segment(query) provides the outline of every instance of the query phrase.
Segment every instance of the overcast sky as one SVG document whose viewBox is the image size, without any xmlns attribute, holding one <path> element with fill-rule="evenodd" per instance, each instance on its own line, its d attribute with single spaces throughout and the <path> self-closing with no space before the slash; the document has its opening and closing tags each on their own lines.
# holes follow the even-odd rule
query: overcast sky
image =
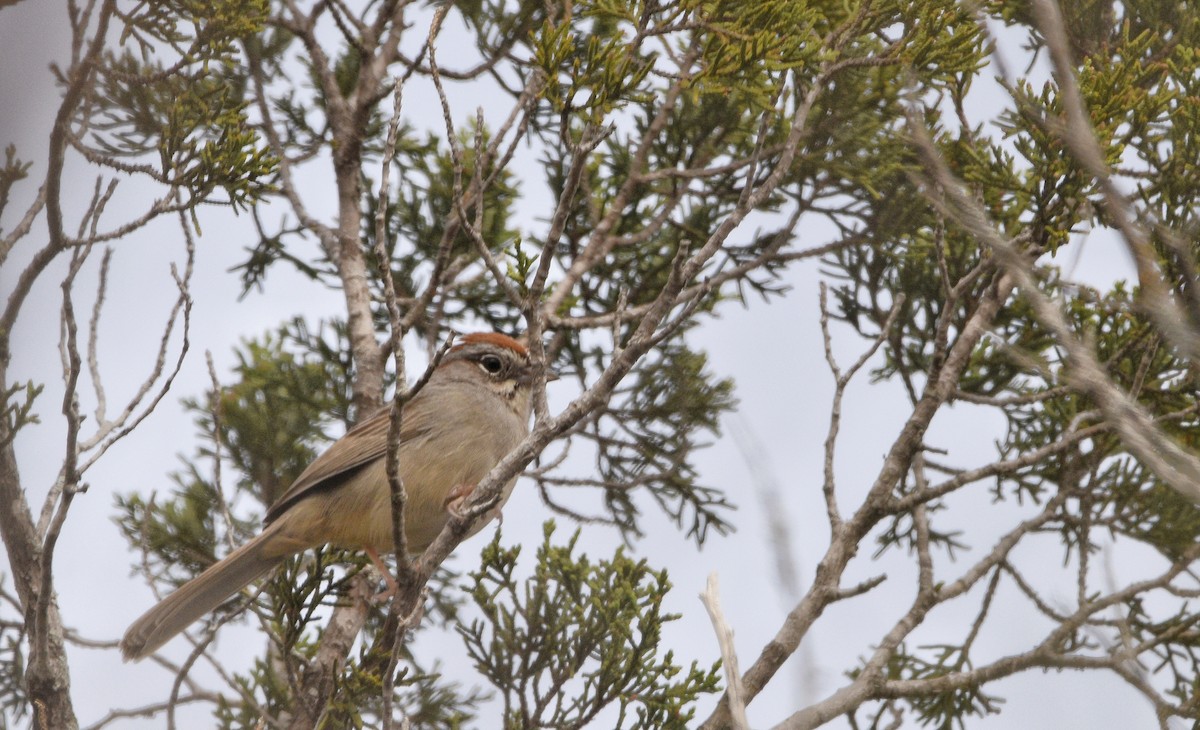
<svg viewBox="0 0 1200 730">
<path fill-rule="evenodd" d="M 148 422 L 113 449 L 86 477 L 90 490 L 76 499 L 55 554 L 56 586 L 65 623 L 91 639 L 114 639 L 154 601 L 147 587 L 130 573 L 133 556 L 112 522 L 114 494 L 170 490 L 169 475 L 194 448 L 195 428 L 178 403 L 209 388 L 204 353 L 211 352 L 219 375 L 227 381 L 239 339 L 260 335 L 299 313 L 311 322 L 345 315 L 341 296 L 281 270 L 272 273 L 265 292 L 238 300 L 239 279 L 229 272 L 255 239 L 249 219 L 209 208 L 200 215 L 204 230 L 197 251 L 190 353 L 172 391 Z M 714 372 L 735 378 L 741 406 L 733 420 L 758 441 L 763 471 L 779 486 L 801 585 L 806 586 L 829 538 L 819 486 L 832 379 L 825 364 L 816 315 L 818 267 L 810 262 L 788 272 L 791 294 L 771 305 L 728 306 L 691 336 L 690 343 L 709 352 Z M 734 628 L 742 667 L 749 666 L 780 625 L 789 607 L 774 570 L 759 493 L 727 427 L 726 435 L 700 457 L 702 480 L 723 487 L 740 508 L 732 517 L 738 532 L 712 538 L 700 553 L 666 519 L 649 518 L 650 536 L 635 547 L 652 565 L 668 567 L 674 586 L 666 610 L 684 614 L 664 638 L 681 660 L 711 663 L 719 653 L 698 595 L 712 570 L 720 576 L 725 613 Z M 800 707 L 803 698 L 821 698 L 845 683 L 844 676 L 904 611 L 912 597 L 914 571 L 902 554 L 874 563 L 866 545 L 847 574 L 847 583 L 886 572 L 890 580 L 864 597 L 837 604 L 820 619 L 805 644 L 811 668 L 804 681 L 796 658 L 748 710 L 755 727 L 772 726 Z M 177 227 L 167 221 L 116 245 L 99 351 L 111 409 L 123 402 L 149 370 L 174 293 L 168 266 L 184 261 Z M 34 161 L 33 180 L 44 175 L 46 140 L 59 97 L 47 65 L 67 57 L 66 17 L 57 3 L 23 2 L 0 11 L 0 143 L 15 142 L 22 157 Z M 969 728 L 1123 728 L 1148 726 L 1154 716 L 1146 702 L 1109 673 L 1039 675 L 1033 672 L 991 687 L 1007 699 L 1003 716 L 969 720 Z M 61 462 L 62 436 L 57 318 L 61 274 L 43 277 L 18 325 L 13 379 L 32 378 L 47 385 L 39 404 L 43 425 L 23 431 L 17 442 L 21 475 L 36 513 Z M 899 389 L 860 380 L 846 395 L 837 472 L 843 505 L 865 492 L 909 407 Z M 74 696 L 81 724 L 93 723 L 113 707 L 134 706 L 165 697 L 173 678 L 151 663 L 123 664 L 116 651 L 71 650 Z M 994 413 L 957 406 L 937 416 L 928 443 L 951 451 L 946 460 L 966 467 L 992 459 L 1002 423 Z M 973 547 L 986 549 L 1017 513 L 1009 505 L 992 505 L 984 483 L 952 498 L 953 522 Z M 1002 606 L 979 641 L 981 660 L 1024 650 L 1045 633 L 1046 623 L 1002 594 Z M 1109 240 L 1096 239 L 1059 257 L 1077 278 L 1102 284 L 1125 274 L 1126 258 Z M 519 487 L 504 512 L 504 541 L 535 546 L 549 512 L 533 489 Z M 968 600 L 956 609 L 935 611 L 909 644 L 932 643 L 959 638 L 977 603 Z M 428 659 L 437 656 L 451 675 L 467 681 L 474 673 L 456 636 L 421 635 L 417 650 Z M 527 194 L 517 225 L 526 232 L 544 230 L 548 198 L 536 167 L 516 168 Z M 1048 586 L 1061 579 L 1062 551 L 1054 539 L 1027 545 L 1019 556 L 1027 567 L 1046 564 L 1034 577 Z M 226 627 L 218 651 L 235 668 L 243 667 L 262 647 L 251 631 Z M 0 272 L 0 294 L 6 297 L 18 269 L 45 240 L 44 217 Z M 67 176 L 68 221 L 77 221 L 93 184 L 94 171 Z M 154 190 L 130 185 L 105 219 L 111 224 L 127 219 Z M 441 112 L 415 89 L 404 105 L 413 123 L 438 128 Z M 582 543 L 592 555 L 607 556 L 619 541 L 610 529 L 584 526 Z M 466 571 L 493 532 L 490 527 L 457 550 L 453 565 Z M 16 189 L 2 228 L 10 230 L 36 189 L 36 182 Z M 866 346 L 851 331 L 836 329 L 835 349 L 846 363 Z M 86 312 L 94 292 L 97 258 L 80 277 L 77 307 Z M 453 99 L 455 123 L 464 124 L 481 101 L 460 93 Z M 1115 556 L 1118 575 L 1131 575 L 1148 555 L 1131 552 Z M 800 225 L 801 245 L 820 244 L 821 231 Z M 1070 604 L 1075 589 L 1069 580 L 1051 594 Z M 329 178 L 304 180 L 311 191 L 332 185 Z M 553 402 L 561 406 L 570 394 L 552 388 Z M 177 640 L 167 652 L 182 657 L 185 649 Z M 312 211 L 330 221 L 331 206 Z M 203 727 L 207 706 L 192 722 Z M 159 727 L 153 721 L 124 727 Z M 507 112 L 505 103 L 488 114 Z"/>
</svg>

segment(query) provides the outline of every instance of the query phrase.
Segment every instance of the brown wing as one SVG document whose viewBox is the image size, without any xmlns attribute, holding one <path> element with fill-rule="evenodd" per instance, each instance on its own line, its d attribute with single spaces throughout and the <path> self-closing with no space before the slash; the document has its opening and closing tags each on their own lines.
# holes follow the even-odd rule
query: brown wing
<svg viewBox="0 0 1200 730">
<path fill-rule="evenodd" d="M 270 524 L 294 504 L 312 492 L 335 485 L 339 479 L 352 473 L 360 467 L 385 455 L 390 421 L 391 404 L 379 409 L 353 427 L 311 463 L 288 489 L 268 510 L 264 519 L 264 524 Z M 400 439 L 402 443 L 418 437 L 428 429 L 428 419 L 423 408 L 415 400 L 404 409 Z"/>
</svg>

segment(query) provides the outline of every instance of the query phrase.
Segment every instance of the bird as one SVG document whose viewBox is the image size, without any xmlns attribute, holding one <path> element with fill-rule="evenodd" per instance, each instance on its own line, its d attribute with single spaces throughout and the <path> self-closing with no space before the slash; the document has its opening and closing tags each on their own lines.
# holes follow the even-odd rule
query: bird
<svg viewBox="0 0 1200 730">
<path fill-rule="evenodd" d="M 378 553 L 394 551 L 390 489 L 385 469 L 391 407 L 383 407 L 357 424 L 317 457 L 267 511 L 261 533 L 168 595 L 131 624 L 119 643 L 125 661 L 142 659 L 256 579 L 264 576 L 292 555 L 325 544 L 366 551 L 379 566 Z M 534 365 L 525 346 L 507 335 L 492 332 L 467 334 L 443 356 L 426 383 L 403 408 L 399 452 L 399 468 L 407 499 L 404 511 L 404 528 L 409 552 L 417 555 L 431 544 L 448 520 L 450 512 L 465 501 L 479 481 L 528 435 L 533 385 L 539 378 L 555 379 L 554 374 Z M 504 486 L 499 504 L 473 526 L 472 535 L 498 513 L 515 485 L 515 477 Z"/>
</svg>

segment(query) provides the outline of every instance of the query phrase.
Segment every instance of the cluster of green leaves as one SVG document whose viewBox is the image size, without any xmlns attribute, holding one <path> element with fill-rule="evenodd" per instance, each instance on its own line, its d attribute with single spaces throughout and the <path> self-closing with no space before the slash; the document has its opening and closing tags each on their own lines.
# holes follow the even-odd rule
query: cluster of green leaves
<svg viewBox="0 0 1200 730">
<path fill-rule="evenodd" d="M 581 3 L 575 12 L 591 21 L 590 29 L 548 17 L 534 37 L 532 66 L 541 71 L 547 82 L 543 93 L 546 115 L 558 114 L 565 124 L 559 133 L 565 136 L 579 133 L 585 128 L 604 124 L 613 112 L 638 97 L 645 98 L 647 92 L 646 79 L 653 66 L 653 55 L 645 53 L 639 42 L 631 42 L 625 31 L 645 17 L 646 8 L 618 7 L 616 3 Z"/>
<path fill-rule="evenodd" d="M 483 551 L 481 568 L 472 572 L 471 597 L 484 616 L 459 630 L 479 671 L 500 691 L 504 704 L 504 728 L 580 728 L 602 716 L 607 728 L 685 728 L 694 715 L 694 704 L 701 695 L 718 691 L 719 662 L 706 671 L 694 663 L 688 670 L 675 664 L 672 653 L 658 654 L 663 624 L 678 617 L 661 612 L 661 603 L 670 586 L 665 573 L 651 570 L 644 561 L 634 561 L 619 550 L 611 559 L 594 562 L 584 554 L 576 554 L 578 532 L 564 545 L 552 545 L 554 522 L 547 522 L 532 575 L 522 582 L 515 577 L 521 548 L 502 548 L 498 537 Z M 611 706 L 610 715 L 600 715 Z"/>
<path fill-rule="evenodd" d="M 245 79 L 236 72 L 236 41 L 262 31 L 268 7 L 265 0 L 250 2 L 175 2 L 140 4 L 130 13 L 117 13 L 123 24 L 122 39 L 136 44 L 141 52 L 105 53 L 97 65 L 93 108 L 85 109 L 90 116 L 90 139 L 80 141 L 99 159 L 131 158 L 132 170 L 149 173 L 160 182 L 181 188 L 188 208 L 210 200 L 217 190 L 225 190 L 225 201 L 238 209 L 247 207 L 269 193 L 277 162 L 260 141 L 246 116 Z M 176 60 L 166 64 L 156 59 L 164 55 L 164 46 L 175 53 Z M 147 157 L 156 160 L 156 169 L 145 166 Z"/>
<path fill-rule="evenodd" d="M 230 54 L 238 40 L 262 31 L 268 18 L 269 0 L 165 0 L 151 4 L 139 3 L 129 10 L 117 9 L 117 15 L 122 23 L 121 43 L 135 42 L 143 56 L 161 52 L 164 46 L 173 51 L 186 62 L 205 61 Z"/>
<path fill-rule="evenodd" d="M 269 631 L 265 655 L 256 659 L 247 671 L 230 673 L 237 693 L 233 696 L 220 695 L 214 713 L 220 729 L 255 728 L 265 717 L 275 717 L 294 710 L 296 701 L 291 683 L 316 652 L 321 624 L 319 610 L 340 597 L 346 582 L 329 570 L 344 554 L 337 550 L 318 549 L 311 554 L 291 559 L 264 581 L 264 589 L 250 608 L 257 613 Z"/>
<path fill-rule="evenodd" d="M 553 523 L 547 523 L 532 575 L 522 581 L 516 577 L 520 548 L 502 548 L 498 537 L 483 551 L 481 567 L 469 574 L 467 589 L 481 617 L 463 625 L 457 600 L 425 616 L 456 627 L 482 675 L 502 695 L 506 727 L 580 728 L 599 718 L 617 728 L 684 728 L 694 716 L 697 698 L 718 691 L 719 663 L 708 669 L 678 667 L 671 652 L 659 656 L 662 627 L 678 617 L 661 612 L 661 603 L 670 587 L 666 574 L 618 552 L 612 559 L 595 562 L 576 552 L 578 533 L 564 545 L 552 545 Z M 328 561 L 347 557 L 318 550 L 315 561 L 290 561 L 268 584 L 261 612 L 275 636 L 270 655 L 235 677 L 242 701 L 223 700 L 216 713 L 222 729 L 247 727 L 287 709 L 294 700 L 289 682 L 316 653 L 321 623 L 313 617 L 318 606 L 336 599 L 345 580 L 331 578 Z M 427 668 L 405 647 L 395 676 L 392 702 L 415 727 L 448 728 L 468 727 L 490 695 L 444 677 L 437 666 Z M 390 654 L 386 621 L 375 611 L 357 660 L 346 664 L 336 679 L 339 688 L 323 717 L 328 727 L 381 727 L 384 667 Z M 458 576 L 444 571 L 435 582 L 441 590 Z"/>
<path fill-rule="evenodd" d="M 254 607 L 270 630 L 268 652 L 244 672 L 233 673 L 238 699 L 222 696 L 215 713 L 219 728 L 228 729 L 257 727 L 265 717 L 276 717 L 297 710 L 294 684 L 316 657 L 328 607 L 346 600 L 347 580 L 365 566 L 362 557 L 341 550 L 317 549 L 310 558 L 304 555 L 289 561 L 267 581 L 262 597 Z M 322 709 L 320 727 L 339 728 L 384 727 L 384 671 L 391 652 L 384 616 L 387 602 L 373 607 L 358 657 L 344 664 L 334 679 L 336 687 L 329 705 Z M 437 665 L 423 668 L 419 658 L 405 647 L 392 684 L 391 705 L 396 714 L 402 713 L 416 728 L 460 728 L 470 723 L 486 696 L 482 691 L 444 677 Z M 425 615 L 425 623 L 448 622 L 459 610 L 462 599 L 446 589 L 459 576 L 444 569 L 433 580 L 434 600 Z M 352 567 L 344 571 L 337 567 L 348 564 Z"/>
<path fill-rule="evenodd" d="M 462 684 L 445 676 L 437 665 L 425 669 L 407 651 L 394 680 L 393 708 L 396 716 L 401 716 L 416 728 L 430 728 L 434 730 L 457 730 L 471 726 L 480 713 L 480 707 L 489 697 L 479 688 L 464 688 Z M 387 727 L 377 719 L 381 717 L 383 688 L 376 672 L 363 671 L 364 666 L 375 666 L 372 662 L 362 661 L 356 665 L 347 665 L 348 675 L 339 679 L 341 685 L 329 710 L 326 722 L 330 728 L 351 727 Z"/>
<path fill-rule="evenodd" d="M 136 493 L 117 496 L 116 503 L 119 513 L 115 519 L 122 532 L 133 548 L 143 551 L 143 568 L 148 567 L 157 581 L 163 581 L 172 586 L 181 585 L 217 560 L 222 531 L 218 529 L 223 511 L 219 495 L 211 482 L 201 471 L 199 465 L 187 465 L 183 473 L 172 474 L 171 478 L 176 484 L 175 491 L 163 501 L 154 496 L 147 499 Z M 236 524 L 235 537 L 246 537 L 254 532 L 248 521 Z"/>
<path fill-rule="evenodd" d="M 1200 88 L 1195 70 L 1200 60 L 1195 49 L 1200 41 L 1200 20 L 1185 1 L 1161 0 L 1120 5 L 1096 0 L 1071 0 L 1061 3 L 1067 32 L 1076 59 L 1079 86 L 1108 162 L 1127 178 L 1150 220 L 1180 232 L 1195 226 L 1198 192 L 1185 181 L 1194 179 L 1200 155 L 1196 140 L 1200 124 L 1193 102 Z M 1040 109 L 1058 110 L 1054 90 L 1049 85 L 1036 96 L 1026 83 L 1019 97 L 1032 96 L 1025 108 L 1032 114 L 1013 126 L 1024 137 L 1038 137 L 1061 149 L 1062 144 L 1038 123 L 1035 115 Z M 996 3 L 993 9 L 999 17 L 1013 23 L 1029 24 L 1032 17 L 1025 3 Z M 1112 225 L 1112 219 L 1099 206 L 1094 212 L 1101 225 Z M 1041 50 L 1041 38 L 1031 38 L 1031 47 Z"/>
<path fill-rule="evenodd" d="M 887 362 L 876 376 L 933 372 L 937 366 L 930 359 L 937 336 L 936 326 L 946 306 L 957 305 L 948 333 L 959 331 L 989 276 L 951 302 L 946 288 L 988 261 L 976 241 L 920 203 L 920 194 L 905 176 L 920 172 L 914 159 L 889 180 L 893 192 L 875 205 L 871 244 L 847 249 L 828 261 L 847 283 L 836 291 L 838 312 L 867 336 L 875 336 L 899 291 L 908 295 L 895 336 L 888 341 Z M 1054 250 L 1087 223 L 1103 223 L 1102 208 L 1087 201 L 1097 191 L 1071 160 L 1057 131 L 1042 122 L 1047 115 L 1061 112 L 1056 87 L 1048 82 L 1038 89 L 1023 81 L 1013 88 L 1014 108 L 1003 113 L 996 124 L 1001 136 L 993 141 L 981 126 L 958 136 L 941 134 L 937 141 L 954 172 L 971 185 L 1000 229 L 1009 236 L 1023 235 L 1033 252 Z M 1103 43 L 1108 53 L 1088 58 L 1081 70 L 1081 84 L 1110 162 L 1118 163 L 1129 148 L 1148 146 L 1169 157 L 1170 146 L 1156 143 L 1166 134 L 1190 135 L 1190 122 L 1167 124 L 1166 112 L 1176 104 L 1179 82 L 1163 72 L 1168 65 L 1153 58 L 1181 53 L 1177 39 L 1163 45 L 1162 29 L 1152 32 L 1130 18 L 1110 28 L 1112 36 Z M 1019 301 L 1000 314 L 998 339 L 985 341 L 962 385 L 962 390 L 986 396 L 1024 387 L 1017 376 L 1028 369 L 1014 363 L 1011 353 L 1043 353 L 1052 342 Z M 939 130 L 941 95 L 927 102 L 925 121 Z M 1176 175 L 1137 174 L 1148 188 L 1170 182 Z M 1161 207 L 1177 216 L 1197 207 L 1189 200 Z M 1057 291 L 1054 272 L 1047 270 L 1048 284 Z"/>
</svg>

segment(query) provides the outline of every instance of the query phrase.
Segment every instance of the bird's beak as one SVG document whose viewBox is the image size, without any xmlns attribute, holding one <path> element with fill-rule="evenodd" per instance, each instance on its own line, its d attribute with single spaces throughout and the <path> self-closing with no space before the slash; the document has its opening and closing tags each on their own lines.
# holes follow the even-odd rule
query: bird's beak
<svg viewBox="0 0 1200 730">
<path fill-rule="evenodd" d="M 560 375 L 553 370 L 547 368 L 539 372 L 530 368 L 517 377 L 522 384 L 530 385 L 538 379 L 539 374 L 544 374 L 544 380 L 548 383 L 559 379 Z"/>
</svg>

